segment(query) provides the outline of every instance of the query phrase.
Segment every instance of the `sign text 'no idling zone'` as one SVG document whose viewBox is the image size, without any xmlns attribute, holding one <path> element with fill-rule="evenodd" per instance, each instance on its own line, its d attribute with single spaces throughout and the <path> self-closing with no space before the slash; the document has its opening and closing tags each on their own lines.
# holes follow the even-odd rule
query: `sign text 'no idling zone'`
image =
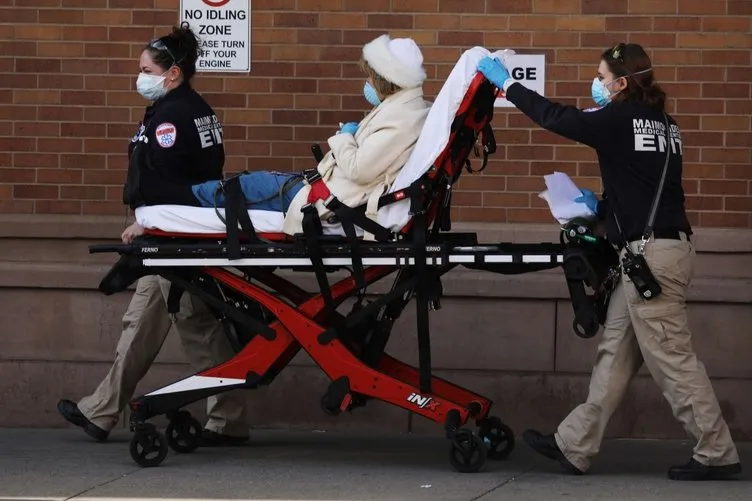
<svg viewBox="0 0 752 501">
<path fill-rule="evenodd" d="M 231 0 L 224 2 L 214 2 L 202 0 L 181 0 L 181 21 L 187 22 L 199 39 L 200 54 L 197 63 L 197 71 L 250 71 L 250 29 L 249 12 L 250 2 L 246 0 Z"/>
</svg>

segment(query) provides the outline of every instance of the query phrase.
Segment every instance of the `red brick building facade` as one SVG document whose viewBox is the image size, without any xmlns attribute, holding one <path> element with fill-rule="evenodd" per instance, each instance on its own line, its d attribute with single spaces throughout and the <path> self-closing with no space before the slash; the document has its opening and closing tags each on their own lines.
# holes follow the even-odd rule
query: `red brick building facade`
<svg viewBox="0 0 752 501">
<path fill-rule="evenodd" d="M 685 146 L 685 182 L 693 224 L 706 227 L 752 227 L 751 29 L 752 2 L 746 0 L 287 0 L 253 0 L 252 5 L 252 69 L 250 74 L 199 74 L 194 82 L 224 119 L 227 140 L 228 172 L 244 169 L 297 170 L 311 166 L 310 142 L 324 142 L 340 121 L 357 120 L 367 106 L 361 95 L 362 79 L 355 64 L 363 44 L 383 32 L 415 38 L 423 49 L 430 78 L 425 91 L 431 99 L 464 49 L 477 45 L 546 54 L 546 95 L 561 101 L 590 106 L 589 89 L 601 52 L 620 40 L 640 43 L 650 50 L 658 78 L 671 96 L 670 106 L 682 129 Z M 126 167 L 125 150 L 145 103 L 134 90 L 138 56 L 143 44 L 178 21 L 180 1 L 176 0 L 0 0 L 0 211 L 6 213 L 123 214 L 120 195 Z M 594 152 L 537 128 L 517 111 L 502 109 L 494 121 L 500 148 L 484 175 L 464 177 L 454 200 L 456 219 L 466 221 L 511 222 L 551 222 L 550 214 L 536 194 L 543 188 L 542 176 L 556 169 L 570 174 L 583 186 L 599 188 Z"/>
</svg>

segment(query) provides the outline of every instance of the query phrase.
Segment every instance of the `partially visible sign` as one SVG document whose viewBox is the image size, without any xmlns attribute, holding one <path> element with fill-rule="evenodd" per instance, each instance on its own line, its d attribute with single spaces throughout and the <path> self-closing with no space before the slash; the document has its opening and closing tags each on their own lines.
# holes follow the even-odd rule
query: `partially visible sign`
<svg viewBox="0 0 752 501">
<path fill-rule="evenodd" d="M 506 61 L 506 66 L 510 75 L 514 80 L 518 81 L 528 88 L 537 92 L 544 97 L 545 93 L 545 55 L 515 54 L 508 57 Z M 513 107 L 515 106 L 503 97 L 499 97 L 495 103 L 495 107 Z"/>
<path fill-rule="evenodd" d="M 251 64 L 251 0 L 181 0 L 180 11 L 180 22 L 187 22 L 198 38 L 201 52 L 196 65 L 198 72 L 249 72 Z"/>
</svg>

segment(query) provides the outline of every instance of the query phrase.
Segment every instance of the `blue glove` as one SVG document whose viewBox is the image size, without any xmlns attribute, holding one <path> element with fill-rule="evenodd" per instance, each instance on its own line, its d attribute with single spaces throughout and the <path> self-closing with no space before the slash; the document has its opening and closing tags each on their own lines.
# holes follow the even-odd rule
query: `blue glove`
<svg viewBox="0 0 752 501">
<path fill-rule="evenodd" d="M 481 72 L 487 79 L 497 87 L 501 89 L 506 81 L 510 78 L 509 72 L 507 70 L 499 60 L 487 56 L 480 61 L 477 67 L 477 71 Z"/>
<path fill-rule="evenodd" d="M 574 201 L 578 203 L 583 203 L 592 211 L 597 214 L 598 204 L 599 202 L 597 196 L 591 191 L 586 189 L 582 189 L 582 196 L 576 198 Z"/>
<path fill-rule="evenodd" d="M 358 123 L 354 122 L 348 122 L 341 127 L 340 132 L 341 133 L 350 134 L 354 135 L 357 132 L 358 128 Z"/>
</svg>

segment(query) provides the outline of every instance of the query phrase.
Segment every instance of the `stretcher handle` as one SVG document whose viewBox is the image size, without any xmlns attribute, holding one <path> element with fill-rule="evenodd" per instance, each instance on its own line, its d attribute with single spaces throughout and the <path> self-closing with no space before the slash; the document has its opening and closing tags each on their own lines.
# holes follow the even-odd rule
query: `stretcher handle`
<svg viewBox="0 0 752 501">
<path fill-rule="evenodd" d="M 318 144 L 313 144 L 312 146 L 311 144 L 311 149 L 315 160 L 316 160 L 317 164 L 321 162 L 324 157 L 324 155 L 321 146 Z"/>
<path fill-rule="evenodd" d="M 111 253 L 115 252 L 120 253 L 130 253 L 133 249 L 133 245 L 129 244 L 98 244 L 94 245 L 89 245 L 89 254 L 104 253 Z"/>
</svg>

